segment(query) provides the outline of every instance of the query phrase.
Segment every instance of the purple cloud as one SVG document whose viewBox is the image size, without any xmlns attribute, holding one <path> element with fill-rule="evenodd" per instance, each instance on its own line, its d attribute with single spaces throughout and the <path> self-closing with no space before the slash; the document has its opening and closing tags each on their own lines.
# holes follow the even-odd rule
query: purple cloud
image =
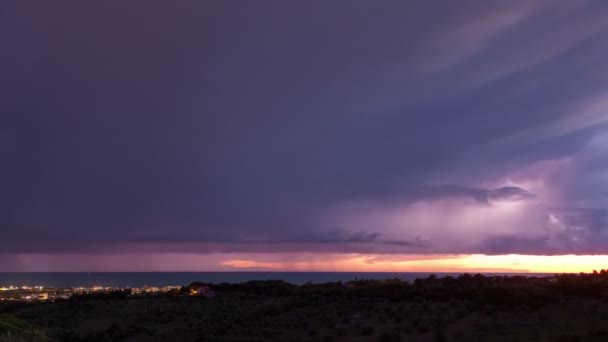
<svg viewBox="0 0 608 342">
<path fill-rule="evenodd" d="M 608 97 L 606 65 L 608 50 L 607 2 L 571 1 L 557 4 L 549 1 L 382 1 L 292 2 L 274 1 L 240 6 L 206 2 L 175 5 L 160 1 L 74 4 L 68 1 L 39 4 L 8 0 L 0 13 L 0 83 L 2 123 L 0 130 L 0 225 L 3 230 L 0 252 L 8 255 L 86 251 L 98 253 L 134 247 L 164 252 L 197 251 L 316 251 L 344 253 L 527 253 L 534 254 L 595 253 L 605 250 L 608 167 Z"/>
</svg>

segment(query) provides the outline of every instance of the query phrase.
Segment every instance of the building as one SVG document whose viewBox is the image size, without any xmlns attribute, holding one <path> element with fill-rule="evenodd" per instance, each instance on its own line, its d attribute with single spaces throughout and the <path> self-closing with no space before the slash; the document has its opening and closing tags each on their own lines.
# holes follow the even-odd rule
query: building
<svg viewBox="0 0 608 342">
<path fill-rule="evenodd" d="M 202 296 L 207 298 L 211 298 L 215 297 L 215 294 L 213 290 L 208 286 L 199 286 L 197 287 L 191 287 L 189 292 L 190 296 Z"/>
</svg>

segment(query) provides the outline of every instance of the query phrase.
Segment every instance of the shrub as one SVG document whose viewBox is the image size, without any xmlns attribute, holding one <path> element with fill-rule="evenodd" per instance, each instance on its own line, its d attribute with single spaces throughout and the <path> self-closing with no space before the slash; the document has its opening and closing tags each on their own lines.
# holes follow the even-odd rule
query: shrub
<svg viewBox="0 0 608 342">
<path fill-rule="evenodd" d="M 435 332 L 433 340 L 435 342 L 446 342 L 450 340 L 448 338 L 444 331 L 440 330 L 440 331 Z"/>
<path fill-rule="evenodd" d="M 580 342 L 581 340 L 582 339 L 578 336 L 573 334 L 562 334 L 564 335 L 560 335 L 556 340 L 556 342 Z"/>
<path fill-rule="evenodd" d="M 605 328 L 601 328 L 596 330 L 591 333 L 592 336 L 604 336 L 608 335 L 608 330 L 604 329 Z"/>
<path fill-rule="evenodd" d="M 46 334 L 36 326 L 11 315 L 0 315 L 0 342 L 31 342 L 46 341 Z"/>
<path fill-rule="evenodd" d="M 0 336 L 0 342 L 42 342 L 47 341 L 47 339 L 43 334 L 39 335 L 38 334 L 34 334 L 30 336 L 17 335 L 9 333 L 8 334 Z"/>
<path fill-rule="evenodd" d="M 379 337 L 379 342 L 401 342 L 401 336 L 399 333 L 395 332 L 383 332 Z"/>
<path fill-rule="evenodd" d="M 375 331 L 374 330 L 372 326 L 364 326 L 359 329 L 359 331 L 360 335 L 365 336 L 373 335 Z"/>
</svg>

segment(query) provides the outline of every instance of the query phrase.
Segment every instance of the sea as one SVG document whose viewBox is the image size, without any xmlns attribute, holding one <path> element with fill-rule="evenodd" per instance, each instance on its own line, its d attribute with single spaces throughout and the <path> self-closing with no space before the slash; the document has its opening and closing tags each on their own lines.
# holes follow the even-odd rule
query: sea
<svg viewBox="0 0 608 342">
<path fill-rule="evenodd" d="M 425 278 L 432 274 L 441 277 L 450 275 L 457 276 L 462 273 L 424 273 L 402 272 L 397 273 L 383 272 L 121 272 L 119 273 L 0 273 L 0 287 L 7 286 L 33 286 L 56 287 L 91 287 L 95 286 L 112 287 L 174 286 L 187 285 L 196 281 L 212 283 L 237 283 L 256 280 L 280 280 L 294 284 L 335 282 L 340 281 L 345 282 L 360 279 L 370 279 L 377 280 L 398 278 L 407 281 L 412 281 L 419 278 Z M 529 277 L 539 277 L 553 275 L 541 273 L 482 273 L 486 275 L 521 275 Z"/>
</svg>

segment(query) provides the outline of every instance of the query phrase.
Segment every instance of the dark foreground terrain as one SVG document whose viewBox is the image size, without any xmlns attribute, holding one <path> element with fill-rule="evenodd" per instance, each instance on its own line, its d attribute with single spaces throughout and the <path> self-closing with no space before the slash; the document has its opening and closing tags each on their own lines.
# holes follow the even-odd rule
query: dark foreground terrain
<svg viewBox="0 0 608 342">
<path fill-rule="evenodd" d="M 397 280 L 373 281 L 355 281 L 347 283 L 311 284 L 297 286 L 279 281 L 251 282 L 237 284 L 193 284 L 178 291 L 160 296 L 137 297 L 121 292 L 76 296 L 64 301 L 41 303 L 0 302 L 0 324 L 0 341 L 46 341 L 45 337 L 31 335 L 24 331 L 34 331 L 61 342 L 82 341 L 366 341 L 556 341 L 564 342 L 585 341 L 608 341 L 608 273 L 603 271 L 595 274 L 563 275 L 548 278 L 463 276 L 439 278 L 433 276 L 410 283 Z M 207 285 L 215 297 L 189 296 L 191 289 L 200 288 Z"/>
</svg>

